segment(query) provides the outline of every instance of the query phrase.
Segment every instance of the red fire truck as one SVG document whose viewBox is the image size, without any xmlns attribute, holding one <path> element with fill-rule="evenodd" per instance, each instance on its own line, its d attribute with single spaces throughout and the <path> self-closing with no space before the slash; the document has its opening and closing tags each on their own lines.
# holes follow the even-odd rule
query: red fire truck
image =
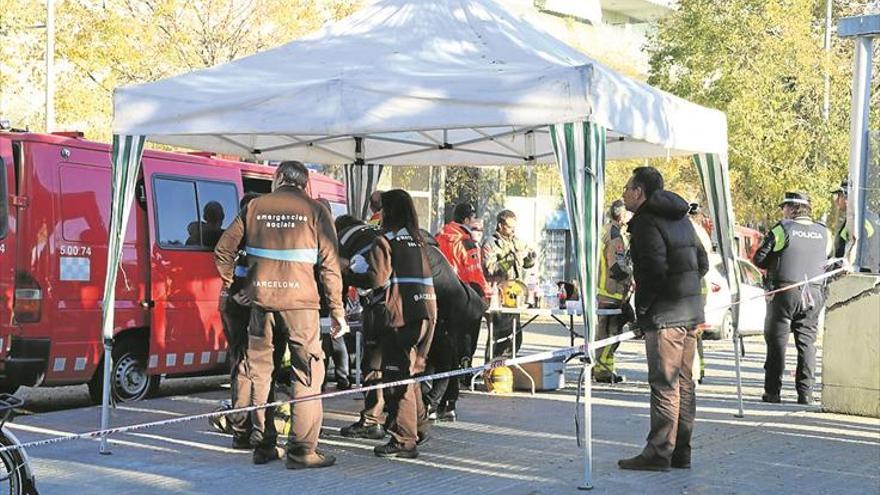
<svg viewBox="0 0 880 495">
<path fill-rule="evenodd" d="M 88 383 L 93 400 L 100 400 L 102 365 L 101 319 L 111 195 L 110 147 L 70 133 L 49 135 L 17 132 L 0 132 L 0 389 L 8 392 L 20 386 L 50 386 Z M 226 372 L 226 345 L 217 308 L 220 281 L 215 269 L 212 250 L 221 233 L 237 215 L 239 199 L 245 191 L 269 192 L 273 167 L 213 158 L 205 155 L 147 151 L 143 155 L 142 172 L 125 237 L 116 292 L 115 340 L 111 381 L 116 399 L 123 401 L 139 400 L 156 389 L 161 377 Z M 345 210 L 345 189 L 341 182 L 313 172 L 310 182 L 311 196 L 327 198 L 335 213 Z"/>
</svg>

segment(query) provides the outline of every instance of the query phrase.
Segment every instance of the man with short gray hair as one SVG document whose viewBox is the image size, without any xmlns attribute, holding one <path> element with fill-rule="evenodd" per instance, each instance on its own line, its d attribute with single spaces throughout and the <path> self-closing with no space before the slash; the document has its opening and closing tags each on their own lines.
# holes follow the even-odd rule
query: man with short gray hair
<svg viewBox="0 0 880 495">
<path fill-rule="evenodd" d="M 216 265 L 226 288 L 232 283 L 236 253 L 243 248 L 247 254 L 248 270 L 245 288 L 252 303 L 247 359 L 253 379 L 255 404 L 265 404 L 268 400 L 277 355 L 283 354 L 284 344 L 289 349 L 292 368 L 292 390 L 294 399 L 319 394 L 325 374 L 320 336 L 318 283 L 324 287 L 331 316 L 331 336 L 335 338 L 347 332 L 342 301 L 342 282 L 337 251 L 337 239 L 330 211 L 305 193 L 310 173 L 301 162 L 282 162 L 276 170 L 272 192 L 253 200 L 243 209 L 218 242 L 215 252 Z M 286 466 L 291 469 L 330 467 L 336 459 L 316 450 L 322 419 L 322 403 L 318 399 L 291 404 L 291 435 L 287 443 Z M 270 416 L 262 409 L 253 413 L 253 430 L 251 441 L 255 445 L 253 463 L 261 464 L 280 458 L 276 443 L 277 434 Z"/>
<path fill-rule="evenodd" d="M 652 167 L 636 167 L 625 187 L 622 196 L 627 210 L 634 214 L 628 223 L 635 289 L 636 327 L 644 333 L 651 394 L 650 405 L 650 430 L 645 447 L 638 456 L 617 461 L 620 469 L 666 471 L 670 468 L 687 469 L 691 467 L 691 441 L 696 411 L 695 389 L 692 368 L 696 346 L 696 327 L 705 321 L 700 279 L 708 272 L 708 256 L 687 216 L 689 204 L 677 194 L 664 190 L 664 180 L 659 171 Z"/>
</svg>

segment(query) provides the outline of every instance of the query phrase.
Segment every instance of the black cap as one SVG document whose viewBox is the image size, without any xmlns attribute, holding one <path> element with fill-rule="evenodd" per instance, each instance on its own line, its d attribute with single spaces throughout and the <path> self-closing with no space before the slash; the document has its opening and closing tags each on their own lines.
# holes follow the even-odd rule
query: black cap
<svg viewBox="0 0 880 495">
<path fill-rule="evenodd" d="M 783 201 L 778 205 L 781 207 L 786 204 L 798 204 L 810 206 L 810 201 L 809 197 L 806 193 L 800 192 L 786 192 Z"/>
<path fill-rule="evenodd" d="M 476 214 L 476 210 L 471 204 L 467 203 L 462 203 L 455 206 L 453 213 L 453 220 L 460 223 L 467 219 Z"/>
<path fill-rule="evenodd" d="M 848 197 L 848 189 L 849 183 L 847 178 L 840 183 L 839 187 L 838 187 L 832 191 L 831 190 L 832 194 L 841 194 L 845 197 Z"/>
</svg>

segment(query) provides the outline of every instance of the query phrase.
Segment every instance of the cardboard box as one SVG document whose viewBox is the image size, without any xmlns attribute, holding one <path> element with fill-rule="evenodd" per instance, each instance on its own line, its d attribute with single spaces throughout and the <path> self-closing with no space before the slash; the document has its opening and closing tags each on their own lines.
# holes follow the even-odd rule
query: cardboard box
<svg viewBox="0 0 880 495">
<path fill-rule="evenodd" d="M 527 363 L 523 364 L 522 366 L 535 382 L 535 389 L 544 391 L 549 390 L 558 390 L 565 387 L 565 363 L 562 361 L 543 361 L 545 362 Z M 530 383 L 527 377 L 517 367 L 512 367 L 514 378 L 514 388 L 517 390 L 523 390 L 530 391 Z"/>
</svg>

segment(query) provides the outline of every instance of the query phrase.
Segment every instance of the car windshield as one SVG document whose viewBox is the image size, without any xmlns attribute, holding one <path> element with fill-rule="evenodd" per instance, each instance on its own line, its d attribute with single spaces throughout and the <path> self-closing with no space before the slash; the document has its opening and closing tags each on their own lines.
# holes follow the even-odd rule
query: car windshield
<svg viewBox="0 0 880 495">
<path fill-rule="evenodd" d="M 745 260 L 738 260 L 741 272 L 743 277 L 743 281 L 748 284 L 754 286 L 759 287 L 763 285 L 763 277 L 760 271 L 749 262 Z"/>
</svg>

